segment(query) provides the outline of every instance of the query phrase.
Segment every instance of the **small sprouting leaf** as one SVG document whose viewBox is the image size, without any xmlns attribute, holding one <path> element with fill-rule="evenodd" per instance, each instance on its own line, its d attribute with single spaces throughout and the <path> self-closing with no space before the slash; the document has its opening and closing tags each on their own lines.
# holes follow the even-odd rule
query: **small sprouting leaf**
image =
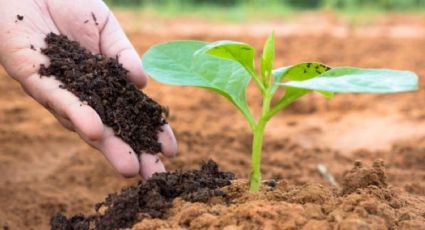
<svg viewBox="0 0 425 230">
<path fill-rule="evenodd" d="M 348 67 L 338 67 L 324 73 L 317 77 L 300 81 L 290 81 L 281 83 L 282 86 L 307 90 L 324 91 L 338 93 L 394 93 L 417 90 L 417 77 L 413 72 L 383 69 L 372 69 Z"/>
<path fill-rule="evenodd" d="M 255 72 L 254 69 L 254 61 L 255 49 L 251 46 L 247 44 L 239 42 L 223 40 L 224 41 L 219 41 L 208 44 L 200 49 L 201 50 L 196 51 L 195 55 L 203 54 L 207 54 L 218 57 L 238 62 L 249 71 Z"/>
<path fill-rule="evenodd" d="M 151 48 L 144 54 L 142 63 L 145 70 L 153 79 L 166 84 L 189 86 L 195 86 L 207 88 L 216 92 L 224 96 L 236 105 L 239 110 L 249 119 L 253 120 L 252 115 L 246 101 L 246 88 L 250 80 L 250 75 L 239 63 L 221 58 L 199 53 L 194 58 L 194 53 L 198 50 L 204 47 L 207 43 L 196 41 L 175 41 L 157 45 Z"/>
<path fill-rule="evenodd" d="M 273 65 L 275 54 L 275 48 L 274 44 L 275 42 L 274 35 L 274 31 L 273 31 L 268 38 L 265 44 L 263 49 L 263 53 L 261 59 L 261 67 L 263 84 L 267 86 L 268 85 L 270 84 L 271 77 Z"/>
</svg>

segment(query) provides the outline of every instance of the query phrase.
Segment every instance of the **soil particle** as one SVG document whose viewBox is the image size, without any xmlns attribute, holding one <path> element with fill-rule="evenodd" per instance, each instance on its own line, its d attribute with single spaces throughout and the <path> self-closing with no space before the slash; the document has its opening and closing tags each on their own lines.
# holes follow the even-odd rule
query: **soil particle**
<svg viewBox="0 0 425 230">
<path fill-rule="evenodd" d="M 274 179 L 269 179 L 271 180 L 267 180 L 265 183 L 265 185 L 269 186 L 271 188 L 275 188 L 277 185 L 277 181 Z"/>
<path fill-rule="evenodd" d="M 35 52 L 36 50 L 35 46 L 31 44 L 30 47 L 30 49 L 34 50 Z"/>
<path fill-rule="evenodd" d="M 22 21 L 23 21 L 24 17 L 24 16 L 18 14 L 16 17 L 17 17 L 17 20 Z"/>
<path fill-rule="evenodd" d="M 97 27 L 99 24 L 97 20 L 97 18 L 93 12 L 92 11 L 91 15 L 94 22 Z"/>
<path fill-rule="evenodd" d="M 163 117 L 163 108 L 142 92 L 138 90 L 136 86 L 127 79 L 128 73 L 116 59 L 92 54 L 77 43 L 69 40 L 66 36 L 49 33 L 46 38 L 47 48 L 42 49 L 42 53 L 49 57 L 51 66 L 47 67 L 42 64 L 39 71 L 41 76 L 53 76 L 58 80 L 62 82 L 61 88 L 68 90 L 74 94 L 82 101 L 87 103 L 96 110 L 104 124 L 110 126 L 118 136 L 131 146 L 139 155 L 142 151 L 153 154 L 160 152 L 162 146 L 157 142 L 157 137 L 162 125 L 166 123 Z"/>
<path fill-rule="evenodd" d="M 100 229 L 105 230 L 131 227 L 138 221 L 148 217 L 153 218 L 162 218 L 166 217 L 168 208 L 172 207 L 172 203 L 175 198 L 179 197 L 188 202 L 208 202 L 210 198 L 215 196 L 226 197 L 226 193 L 218 189 L 220 188 L 229 185 L 234 178 L 233 173 L 223 172 L 219 171 L 217 164 L 210 160 L 201 166 L 200 170 L 187 171 L 183 172 L 179 171 L 171 173 L 156 173 L 152 178 L 147 181 L 140 182 L 138 185 L 126 188 L 119 193 L 110 194 L 103 202 L 96 205 L 97 214 L 86 217 L 79 215 L 69 218 L 69 219 L 60 213 L 55 215 L 51 220 L 51 226 L 53 230 L 84 229 Z"/>
</svg>

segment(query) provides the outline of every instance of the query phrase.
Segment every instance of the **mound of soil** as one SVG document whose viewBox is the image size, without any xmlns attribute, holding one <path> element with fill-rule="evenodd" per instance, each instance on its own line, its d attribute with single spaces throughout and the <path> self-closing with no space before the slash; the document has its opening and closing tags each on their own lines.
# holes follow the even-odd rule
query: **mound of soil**
<svg viewBox="0 0 425 230">
<path fill-rule="evenodd" d="M 165 109 L 142 92 L 138 90 L 136 86 L 128 80 L 127 76 L 128 72 L 118 61 L 118 57 L 114 58 L 110 58 L 99 55 L 92 54 L 87 50 L 74 41 L 70 41 L 66 36 L 49 33 L 45 40 L 48 46 L 41 52 L 50 58 L 50 63 L 49 68 L 41 64 L 39 72 L 41 76 L 53 76 L 62 83 L 61 87 L 75 94 L 81 101 L 89 104 L 99 115 L 103 123 L 111 127 L 117 135 L 132 147 L 134 151 L 138 154 L 142 151 L 154 154 L 160 152 L 161 146 L 157 139 L 157 133 L 166 122 L 163 116 Z"/>
<path fill-rule="evenodd" d="M 228 197 L 216 199 L 212 202 L 189 204 L 186 200 L 176 199 L 167 219 L 158 219 L 146 218 L 131 229 L 143 230 L 150 229 L 307 229 L 340 229 L 344 230 L 359 229 L 425 229 L 425 213 L 416 203 L 422 201 L 409 198 L 406 194 L 386 185 L 385 175 L 382 162 L 376 162 L 372 168 L 367 168 L 356 162 L 353 169 L 345 173 L 343 187 L 339 189 L 315 183 L 309 183 L 302 185 L 291 185 L 284 180 L 276 181 L 265 181 L 261 191 L 257 193 L 248 192 L 249 182 L 240 180 L 233 181 L 231 185 L 222 189 Z"/>
<path fill-rule="evenodd" d="M 383 162 L 379 161 L 374 162 L 371 168 L 364 167 L 361 162 L 355 162 L 352 169 L 344 173 L 342 188 L 338 189 L 334 187 L 324 186 L 318 183 L 307 183 L 303 185 L 291 185 L 285 181 L 268 180 L 263 182 L 262 190 L 257 193 L 248 192 L 249 182 L 242 180 L 232 180 L 234 174 L 219 172 L 217 164 L 210 160 L 199 170 L 192 171 L 156 174 L 151 180 L 123 190 L 120 194 L 110 194 L 104 202 L 99 204 L 97 210 L 98 214 L 87 217 L 78 215 L 68 219 L 59 213 L 51 219 L 52 229 L 117 229 L 127 227 L 140 230 L 151 229 L 425 229 L 425 212 L 414 202 L 420 202 L 387 185 Z"/>
<path fill-rule="evenodd" d="M 133 186 L 123 189 L 120 194 L 114 193 L 109 195 L 103 202 L 96 205 L 96 210 L 97 214 L 89 216 L 78 215 L 68 219 L 61 214 L 55 215 L 51 221 L 51 226 L 53 230 L 86 229 L 101 229 L 103 230 L 124 228 L 133 226 L 137 221 L 141 221 L 145 218 L 162 218 L 166 217 L 167 211 L 172 205 L 172 201 L 177 197 L 190 202 L 206 202 L 212 197 L 216 196 L 227 197 L 227 193 L 217 189 L 231 184 L 231 180 L 234 179 L 234 174 L 227 172 L 220 172 L 216 163 L 211 160 L 202 165 L 200 170 L 195 170 L 183 172 L 179 171 L 171 173 L 156 173 L 152 178 L 147 181 L 139 182 L 138 186 Z"/>
<path fill-rule="evenodd" d="M 364 188 L 370 186 L 376 186 L 382 188 L 387 186 L 386 180 L 386 176 L 384 172 L 383 166 L 383 161 L 378 161 L 374 162 L 372 169 L 364 168 L 360 161 L 356 161 L 353 169 L 345 173 L 342 184 L 343 188 L 342 193 L 345 194 L 349 194 L 355 191 L 360 188 Z"/>
</svg>

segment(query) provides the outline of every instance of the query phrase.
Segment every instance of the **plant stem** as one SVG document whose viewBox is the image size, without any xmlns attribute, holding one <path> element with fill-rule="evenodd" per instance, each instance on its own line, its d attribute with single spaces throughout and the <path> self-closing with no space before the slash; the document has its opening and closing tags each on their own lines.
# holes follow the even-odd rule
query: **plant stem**
<svg viewBox="0 0 425 230">
<path fill-rule="evenodd" d="M 256 192 L 259 191 L 260 186 L 261 182 L 261 155 L 263 140 L 264 131 L 266 123 L 261 120 L 260 121 L 259 123 L 258 123 L 253 131 L 252 151 L 251 170 L 250 187 L 250 191 Z"/>
<path fill-rule="evenodd" d="M 271 120 L 270 119 L 284 108 L 300 97 L 307 93 L 306 91 L 299 91 L 301 92 L 294 93 L 289 96 L 290 97 L 285 96 L 278 101 L 275 106 L 270 109 L 267 114 L 264 114 L 263 116 L 267 122 L 268 121 Z"/>
<path fill-rule="evenodd" d="M 272 96 L 269 89 L 267 90 L 265 95 L 263 101 L 262 111 L 258 122 L 256 126 L 254 127 L 253 132 L 252 151 L 251 170 L 250 187 L 250 191 L 255 192 L 259 191 L 261 183 L 261 156 L 263 141 L 264 132 L 266 125 L 268 121 L 265 117 L 268 113 L 270 108 L 270 103 Z"/>
</svg>

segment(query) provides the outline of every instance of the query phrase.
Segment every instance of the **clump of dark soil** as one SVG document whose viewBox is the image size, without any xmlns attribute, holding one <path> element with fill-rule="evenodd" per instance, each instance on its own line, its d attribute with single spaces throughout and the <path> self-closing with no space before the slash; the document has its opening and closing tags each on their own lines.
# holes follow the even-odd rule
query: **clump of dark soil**
<svg viewBox="0 0 425 230">
<path fill-rule="evenodd" d="M 53 76 L 62 83 L 61 87 L 73 93 L 82 101 L 93 107 L 100 117 L 103 123 L 111 127 L 117 135 L 132 147 L 134 151 L 138 154 L 142 151 L 154 154 L 160 152 L 161 146 L 157 139 L 157 133 L 166 122 L 163 117 L 164 113 L 164 108 L 154 101 L 142 92 L 132 83 L 127 78 L 128 71 L 118 62 L 118 58 L 110 58 L 93 54 L 79 45 L 77 42 L 69 40 L 66 36 L 49 33 L 46 38 L 47 48 L 42 49 L 42 53 L 49 57 L 51 63 L 48 67 L 41 65 L 39 72 L 41 76 Z"/>
<path fill-rule="evenodd" d="M 226 193 L 218 189 L 220 188 L 229 185 L 234 178 L 232 173 L 219 171 L 218 166 L 214 161 L 211 160 L 202 165 L 200 170 L 170 172 L 154 174 L 152 178 L 146 181 L 142 181 L 138 185 L 126 188 L 119 193 L 110 194 L 103 202 L 96 205 L 96 210 L 97 214 L 90 216 L 77 215 L 68 219 L 61 214 L 55 215 L 51 220 L 51 226 L 53 230 L 84 229 L 101 229 L 105 230 L 109 229 L 128 228 L 147 217 L 156 218 L 162 218 L 166 217 L 168 209 L 172 207 L 172 203 L 175 198 L 179 197 L 186 201 L 193 202 L 207 202 L 211 197 L 218 196 L 225 197 Z"/>
</svg>

